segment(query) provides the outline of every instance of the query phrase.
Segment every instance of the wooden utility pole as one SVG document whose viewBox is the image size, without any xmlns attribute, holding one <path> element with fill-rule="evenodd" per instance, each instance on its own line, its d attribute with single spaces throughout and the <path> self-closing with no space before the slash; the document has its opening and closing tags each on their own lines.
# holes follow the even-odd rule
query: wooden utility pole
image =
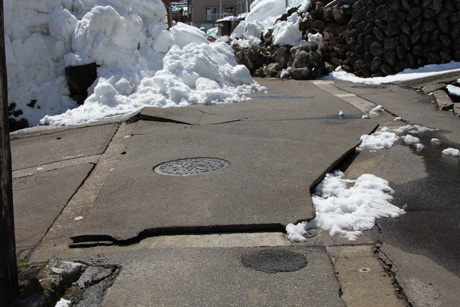
<svg viewBox="0 0 460 307">
<path fill-rule="evenodd" d="M 8 111 L 7 82 L 5 51 L 4 28 L 3 0 L 0 0 L 0 187 L 1 191 L 0 222 L 0 306 L 11 306 L 18 293 L 18 283 L 15 242 L 13 207 L 12 175 Z"/>
</svg>

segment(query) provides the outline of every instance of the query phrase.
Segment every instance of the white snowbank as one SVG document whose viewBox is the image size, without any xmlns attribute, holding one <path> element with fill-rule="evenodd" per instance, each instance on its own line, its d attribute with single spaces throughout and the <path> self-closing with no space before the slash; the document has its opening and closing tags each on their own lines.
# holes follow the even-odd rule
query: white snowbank
<svg viewBox="0 0 460 307">
<path fill-rule="evenodd" d="M 297 242 L 307 240 L 304 236 L 309 229 L 316 228 L 328 230 L 331 236 L 340 236 L 352 240 L 356 240 L 362 233 L 362 231 L 371 229 L 374 227 L 376 219 L 383 217 L 390 217 L 395 218 L 405 213 L 405 211 L 391 204 L 393 190 L 390 187 L 388 181 L 370 174 L 365 174 L 361 176 L 356 180 L 348 180 L 342 179 L 344 174 L 338 170 L 333 173 L 327 174 L 323 181 L 318 185 L 312 197 L 312 199 L 316 212 L 316 217 L 309 222 L 302 222 L 296 225 L 290 223 L 286 228 L 288 238 L 293 241 Z M 352 187 L 347 188 L 347 184 L 353 184 Z"/>
<path fill-rule="evenodd" d="M 45 124 L 59 125 L 77 124 L 94 120 L 131 113 L 145 106 L 160 107 L 167 107 L 184 106 L 192 104 L 226 103 L 246 100 L 245 94 L 249 94 L 256 87 L 246 67 L 236 64 L 231 47 L 222 42 L 210 44 L 202 44 L 190 43 L 182 49 L 175 44 L 163 58 L 163 68 L 152 75 L 142 72 L 135 71 L 118 75 L 113 71 L 100 69 L 101 75 L 92 95 L 86 99 L 85 104 L 77 108 L 69 110 L 63 114 L 55 116 L 46 116 L 41 122 Z M 87 115 L 91 113 L 91 119 Z"/>
<path fill-rule="evenodd" d="M 406 81 L 426 77 L 444 73 L 449 72 L 460 71 L 460 62 L 456 62 L 452 61 L 452 62 L 444 64 L 434 65 L 436 64 L 427 65 L 423 67 L 415 69 L 406 69 L 399 73 L 394 75 L 390 75 L 385 77 L 363 78 L 356 76 L 351 73 L 345 72 L 340 66 L 333 72 L 327 76 L 322 79 L 329 80 L 340 80 L 347 81 L 355 83 L 370 84 L 379 84 L 390 83 L 400 81 Z"/>
<path fill-rule="evenodd" d="M 223 43 L 208 44 L 205 33 L 196 28 L 180 23 L 168 31 L 165 26 L 166 12 L 162 0 L 5 0 L 5 32 L 8 79 L 9 103 L 16 103 L 16 109 L 24 113 L 16 119 L 26 118 L 31 126 L 39 123 L 64 125 L 88 122 L 129 113 L 145 106 L 169 107 L 200 103 L 227 103 L 248 99 L 243 96 L 258 87 L 245 67 L 235 63 L 232 49 Z M 97 79 L 88 91 L 89 96 L 84 105 L 77 108 L 77 104 L 71 98 L 64 71 L 65 66 L 93 63 L 98 63 Z"/>
</svg>

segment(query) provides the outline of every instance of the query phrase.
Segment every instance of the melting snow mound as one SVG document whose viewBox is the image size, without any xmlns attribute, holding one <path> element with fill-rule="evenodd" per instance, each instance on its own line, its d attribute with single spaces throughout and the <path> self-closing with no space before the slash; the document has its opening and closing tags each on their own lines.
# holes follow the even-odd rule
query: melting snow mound
<svg viewBox="0 0 460 307">
<path fill-rule="evenodd" d="M 168 107 L 193 104 L 226 103 L 246 100 L 245 95 L 259 88 L 245 67 L 237 64 L 231 48 L 223 43 L 209 43 L 204 32 L 196 28 L 180 23 L 169 30 L 165 27 L 166 10 L 161 0 L 5 0 L 5 33 L 8 76 L 9 104 L 14 107 L 16 119 L 26 118 L 31 126 L 39 124 L 67 125 L 88 122 L 131 113 L 145 106 Z M 88 97 L 83 105 L 78 107 L 77 103 L 69 97 L 70 93 L 65 76 L 65 67 L 94 63 L 98 65 L 96 80 L 88 90 Z"/>
<path fill-rule="evenodd" d="M 388 181 L 371 174 L 367 174 L 361 175 L 357 180 L 348 180 L 342 179 L 344 174 L 338 170 L 333 173 L 327 174 L 323 181 L 318 185 L 312 197 L 312 199 L 316 212 L 316 217 L 309 222 L 303 222 L 296 225 L 290 224 L 286 227 L 288 238 L 293 241 L 306 241 L 305 235 L 308 229 L 317 228 L 328 230 L 331 236 L 340 236 L 348 239 L 354 241 L 361 235 L 363 230 L 368 230 L 373 228 L 377 218 L 386 217 L 396 218 L 405 213 L 405 211 L 391 204 L 392 196 L 393 191 L 389 185 Z M 346 184 L 354 184 L 348 188 Z"/>
</svg>

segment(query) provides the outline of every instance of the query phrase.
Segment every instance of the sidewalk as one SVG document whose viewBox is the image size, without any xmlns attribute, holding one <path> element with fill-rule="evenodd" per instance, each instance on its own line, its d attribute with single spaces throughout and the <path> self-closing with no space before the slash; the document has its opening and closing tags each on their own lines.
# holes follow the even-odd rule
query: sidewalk
<svg viewBox="0 0 460 307">
<path fill-rule="evenodd" d="M 110 288 L 84 301 L 105 306 L 233 306 L 294 306 L 306 304 L 316 306 L 405 306 L 406 298 L 394 289 L 394 278 L 374 254 L 381 246 L 365 235 L 353 243 L 315 229 L 314 236 L 305 243 L 291 243 L 284 235 L 284 225 L 314 218 L 314 212 L 309 191 L 359 144 L 361 135 L 370 134 L 380 125 L 393 126 L 395 114 L 415 123 L 422 117 L 445 124 L 458 118 L 438 120 L 446 114 L 418 113 L 423 99 L 410 90 L 394 92 L 400 99 L 409 98 L 413 100 L 405 110 L 377 88 L 359 87 L 343 82 L 260 80 L 268 90 L 268 94 L 254 93 L 251 101 L 228 105 L 200 106 L 172 109 L 145 109 L 130 120 L 109 122 L 79 127 L 50 129 L 12 136 L 13 168 L 17 248 L 19 260 L 33 263 L 59 258 L 90 263 L 119 265 L 121 269 Z M 397 109 L 373 119 L 362 120 L 361 115 L 379 104 Z M 369 169 L 369 162 L 349 166 L 349 174 Z M 460 133 L 446 134 L 456 142 Z M 185 159 L 204 158 L 197 162 Z M 154 172 L 159 166 L 164 172 Z M 199 171 L 200 175 L 186 176 Z"/>
</svg>

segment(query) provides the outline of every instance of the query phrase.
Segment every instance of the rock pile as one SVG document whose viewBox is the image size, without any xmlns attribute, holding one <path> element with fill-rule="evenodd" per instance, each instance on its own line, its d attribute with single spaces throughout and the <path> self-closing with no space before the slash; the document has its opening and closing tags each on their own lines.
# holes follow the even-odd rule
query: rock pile
<svg viewBox="0 0 460 307">
<path fill-rule="evenodd" d="M 320 47 L 317 42 L 311 42 L 298 47 L 273 45 L 273 34 L 271 30 L 261 37 L 261 46 L 253 46 L 246 48 L 234 45 L 235 55 L 238 63 L 246 66 L 253 76 L 266 77 L 290 77 L 296 79 L 314 79 L 320 76 L 328 74 L 343 63 L 346 59 L 346 35 L 348 31 L 348 23 L 352 17 L 352 12 L 349 6 L 340 6 L 333 8 L 325 6 L 330 0 L 313 0 L 307 14 L 302 15 L 303 19 L 299 24 L 299 29 L 302 33 L 303 38 L 307 41 L 309 35 L 320 33 L 324 37 Z M 288 17 L 297 12 L 297 8 L 293 8 L 278 20 L 285 21 Z"/>
<path fill-rule="evenodd" d="M 388 75 L 399 72 L 406 68 L 416 68 L 428 64 L 437 64 L 450 62 L 451 60 L 460 61 L 460 1 L 456 0 L 360 0 L 353 3 L 353 17 L 348 25 L 349 29 L 347 36 L 347 57 L 342 66 L 346 71 L 352 72 L 356 75 L 367 77 Z"/>
<path fill-rule="evenodd" d="M 247 66 L 254 76 L 269 77 L 291 77 L 295 79 L 313 79 L 327 74 L 339 66 L 345 70 L 358 76 L 367 77 L 384 76 L 396 73 L 408 68 L 416 68 L 429 64 L 439 64 L 454 61 L 460 61 L 460 0 L 341 0 L 336 7 L 326 6 L 330 0 L 313 0 L 308 13 L 298 27 L 306 41 L 308 34 L 320 33 L 324 36 L 321 48 L 321 59 L 317 58 L 314 46 L 296 49 L 289 46 L 279 46 L 273 45 L 272 32 L 268 32 L 262 39 L 262 44 L 248 49 L 234 46 L 238 62 Z M 279 19 L 284 20 L 297 10 L 293 9 Z"/>
</svg>

